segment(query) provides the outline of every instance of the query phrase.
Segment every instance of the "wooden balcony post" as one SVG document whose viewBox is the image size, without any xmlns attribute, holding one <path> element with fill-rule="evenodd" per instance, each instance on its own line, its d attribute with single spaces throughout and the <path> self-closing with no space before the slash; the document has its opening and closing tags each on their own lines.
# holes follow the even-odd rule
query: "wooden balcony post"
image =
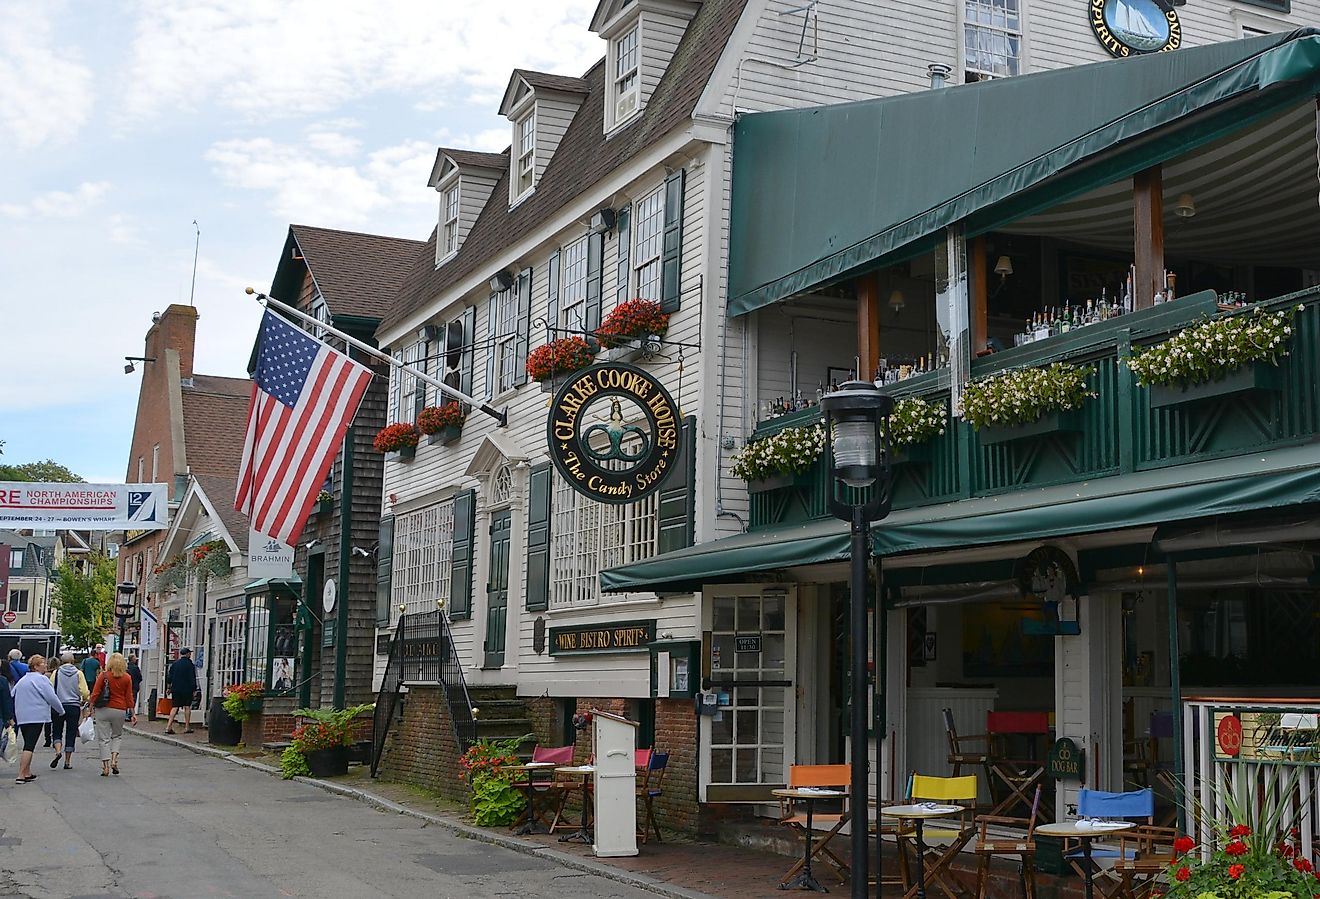
<svg viewBox="0 0 1320 899">
<path fill-rule="evenodd" d="M 988 337 L 988 286 L 986 237 L 982 234 L 971 241 L 970 268 L 970 346 L 972 359 L 986 349 Z"/>
<path fill-rule="evenodd" d="M 858 368 L 857 377 L 861 380 L 873 380 L 876 373 L 875 369 L 879 358 L 880 326 L 879 278 L 877 272 L 869 272 L 854 280 L 857 308 L 857 344 Z"/>
<path fill-rule="evenodd" d="M 1153 306 L 1155 292 L 1164 290 L 1164 240 L 1161 166 L 1157 165 L 1136 174 L 1133 179 L 1135 258 L 1134 305 L 1137 310 Z"/>
</svg>

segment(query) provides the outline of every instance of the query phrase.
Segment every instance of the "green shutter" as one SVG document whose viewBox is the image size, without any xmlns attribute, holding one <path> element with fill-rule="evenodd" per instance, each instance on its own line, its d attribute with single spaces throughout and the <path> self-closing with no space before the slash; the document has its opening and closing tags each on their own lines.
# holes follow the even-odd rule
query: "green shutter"
<svg viewBox="0 0 1320 899">
<path fill-rule="evenodd" d="M 415 378 L 413 412 L 412 420 L 416 421 L 417 417 L 426 405 L 427 392 L 428 384 L 419 378 Z M 417 349 L 416 354 L 415 368 L 422 373 L 428 373 L 427 360 L 429 342 L 420 340 L 416 345 Z"/>
<path fill-rule="evenodd" d="M 603 235 L 589 234 L 587 238 L 587 254 L 586 295 L 584 305 L 584 331 L 593 332 L 601 325 L 602 301 L 602 271 Z"/>
<path fill-rule="evenodd" d="M 527 382 L 526 362 L 528 353 L 531 321 L 531 302 L 532 268 L 526 268 L 519 274 L 515 286 L 517 301 L 516 359 L 514 385 L 521 386 Z"/>
<path fill-rule="evenodd" d="M 684 421 L 679 440 L 680 450 L 676 458 L 674 469 L 665 481 L 659 493 L 658 517 L 659 521 L 658 552 L 663 553 L 691 546 L 694 540 L 695 488 L 695 418 L 690 416 Z"/>
<path fill-rule="evenodd" d="M 624 206 L 618 213 L 616 221 L 616 227 L 618 246 L 618 262 L 616 268 L 616 306 L 632 298 L 629 294 L 630 282 L 630 206 Z"/>
<path fill-rule="evenodd" d="M 554 340 L 560 336 L 558 332 L 553 330 L 559 326 L 560 262 L 560 251 L 556 250 L 549 259 L 548 268 L 548 301 L 546 321 L 550 329 L 549 339 Z"/>
<path fill-rule="evenodd" d="M 376 616 L 378 625 L 387 626 L 391 617 L 394 516 L 385 516 L 380 519 L 378 529 L 378 542 L 376 550 L 376 575 L 377 579 L 376 600 Z"/>
<path fill-rule="evenodd" d="M 487 354 L 486 367 L 486 394 L 488 398 L 492 398 L 498 393 L 496 380 L 497 376 L 497 363 L 498 349 L 496 328 L 497 312 L 497 294 L 491 293 L 488 302 L 488 314 L 486 350 Z"/>
<path fill-rule="evenodd" d="M 449 604 L 450 616 L 454 618 L 467 618 L 471 616 L 473 580 L 473 557 L 475 514 L 475 489 L 454 496 L 453 505 L 453 529 L 451 563 L 451 592 Z"/>
<path fill-rule="evenodd" d="M 546 463 L 533 467 L 530 473 L 530 483 L 528 511 L 526 607 L 529 611 L 541 611 L 548 608 L 550 581 L 550 545 L 551 523 L 552 464 Z"/>
<path fill-rule="evenodd" d="M 681 301 L 681 265 L 683 202 L 685 170 L 679 169 L 668 176 L 665 181 L 663 247 L 662 254 L 661 309 L 667 313 L 678 312 Z"/>
</svg>

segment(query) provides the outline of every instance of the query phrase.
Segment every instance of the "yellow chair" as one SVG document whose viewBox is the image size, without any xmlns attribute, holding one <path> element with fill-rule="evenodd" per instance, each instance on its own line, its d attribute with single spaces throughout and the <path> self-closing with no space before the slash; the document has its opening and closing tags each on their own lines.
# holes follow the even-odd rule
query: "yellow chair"
<svg viewBox="0 0 1320 899">
<path fill-rule="evenodd" d="M 918 868 L 924 867 L 924 886 L 938 885 L 950 899 L 957 899 L 968 892 L 955 879 L 952 885 L 947 878 L 952 877 L 951 862 L 976 833 L 973 817 L 978 793 L 978 783 L 975 775 L 952 777 L 927 776 L 913 773 L 909 782 L 909 798 L 912 803 L 932 802 L 956 807 L 960 810 L 938 820 L 934 827 L 917 827 L 899 834 L 899 843 L 909 842 L 918 858 Z M 907 899 L 917 895 L 920 884 L 912 884 L 903 895 Z M 935 846 L 925 843 L 929 838 L 941 842 Z"/>
</svg>

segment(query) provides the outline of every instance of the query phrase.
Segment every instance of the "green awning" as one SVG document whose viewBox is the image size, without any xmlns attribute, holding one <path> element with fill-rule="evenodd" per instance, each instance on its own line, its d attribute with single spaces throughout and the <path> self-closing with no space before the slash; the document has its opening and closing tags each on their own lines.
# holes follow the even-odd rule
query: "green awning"
<svg viewBox="0 0 1320 899">
<path fill-rule="evenodd" d="M 820 285 L 899 261 L 931 247 L 944 227 L 963 221 L 970 237 L 1177 156 L 1314 96 L 1320 84 L 1320 30 L 1303 30 L 856 103 L 743 115 L 736 125 L 730 244 L 730 316 L 740 315 Z"/>
<path fill-rule="evenodd" d="M 1275 451 L 1234 457 L 1066 485 L 899 511 L 873 526 L 875 555 L 886 556 L 1108 531 L 1320 502 L 1320 469 L 1314 444 Z M 737 582 L 754 573 L 849 559 L 848 526 L 837 520 L 821 520 L 802 525 L 754 532 L 714 541 L 600 573 L 602 589 L 608 592 L 696 590 L 704 583 Z"/>
</svg>

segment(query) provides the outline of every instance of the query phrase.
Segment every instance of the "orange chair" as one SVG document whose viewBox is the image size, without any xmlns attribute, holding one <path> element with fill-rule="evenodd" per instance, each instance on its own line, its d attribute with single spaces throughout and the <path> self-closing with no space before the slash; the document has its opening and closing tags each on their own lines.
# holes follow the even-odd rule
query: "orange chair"
<svg viewBox="0 0 1320 899">
<path fill-rule="evenodd" d="M 847 790 L 851 781 L 851 767 L 845 764 L 823 765 L 790 765 L 788 787 L 793 788 L 814 787 Z M 833 822 L 833 825 L 811 850 L 811 859 L 822 856 L 835 870 L 841 881 L 849 877 L 849 866 L 830 849 L 828 845 L 848 821 L 849 811 L 845 808 L 836 813 L 813 813 L 813 825 Z M 813 835 L 806 830 L 806 814 L 796 810 L 794 800 L 785 799 L 780 802 L 781 808 L 780 823 L 801 832 L 804 840 L 810 841 Z M 805 865 L 805 859 L 799 859 L 783 878 L 783 882 L 789 882 Z"/>
</svg>

